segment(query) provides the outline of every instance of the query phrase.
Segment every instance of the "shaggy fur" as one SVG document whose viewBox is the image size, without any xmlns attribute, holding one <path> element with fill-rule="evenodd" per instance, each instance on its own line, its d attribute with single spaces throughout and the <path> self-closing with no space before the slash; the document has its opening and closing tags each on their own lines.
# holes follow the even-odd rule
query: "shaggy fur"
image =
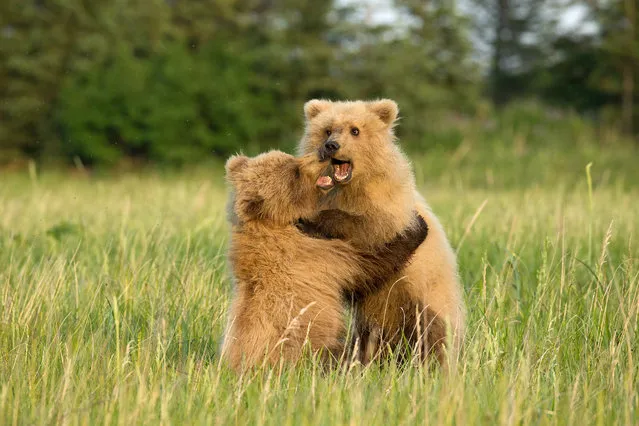
<svg viewBox="0 0 639 426">
<path fill-rule="evenodd" d="M 307 344 L 313 352 L 321 351 L 339 357 L 343 348 L 344 326 L 342 293 L 346 291 L 365 296 L 379 288 L 393 275 L 403 268 L 414 251 L 425 239 L 428 228 L 422 218 L 411 212 L 405 227 L 373 247 L 358 250 L 342 240 L 313 238 L 301 232 L 296 223 L 297 218 L 309 218 L 316 214 L 322 193 L 316 187 L 316 181 L 328 165 L 318 163 L 314 155 L 299 159 L 276 150 L 251 159 L 241 156 L 232 157 L 226 164 L 227 179 L 233 190 L 229 213 L 232 226 L 229 259 L 234 278 L 235 294 L 231 305 L 227 330 L 222 348 L 222 356 L 232 369 L 239 371 L 265 363 L 272 364 L 282 359 L 292 364 L 300 358 Z"/>
<path fill-rule="evenodd" d="M 306 129 L 299 146 L 299 155 L 317 153 L 322 160 L 326 157 L 327 141 L 331 142 L 330 148 L 339 147 L 331 156 L 333 160 L 348 161 L 352 164 L 352 179 L 336 188 L 328 198 L 315 224 L 320 230 L 344 238 L 358 247 L 371 247 L 390 238 L 409 224 L 414 210 L 424 217 L 430 228 L 428 240 L 416 250 L 413 261 L 397 276 L 391 278 L 381 290 L 361 300 L 355 300 L 357 328 L 364 348 L 378 347 L 374 343 L 381 341 L 382 347 L 397 351 L 401 342 L 406 339 L 423 353 L 435 351 L 439 361 L 445 365 L 445 329 L 450 329 L 453 355 L 459 347 L 464 330 L 465 313 L 455 256 L 439 221 L 416 189 L 410 164 L 395 142 L 393 128 L 398 112 L 397 104 L 390 100 L 367 102 L 333 102 L 313 99 L 305 104 Z M 371 349 L 363 351 L 362 360 L 367 361 L 371 355 Z"/>
</svg>

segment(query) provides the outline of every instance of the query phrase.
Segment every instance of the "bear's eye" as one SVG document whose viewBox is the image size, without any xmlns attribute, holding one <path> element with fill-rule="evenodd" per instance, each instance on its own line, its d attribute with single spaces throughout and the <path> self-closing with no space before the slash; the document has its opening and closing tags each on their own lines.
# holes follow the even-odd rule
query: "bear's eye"
<svg viewBox="0 0 639 426">
<path fill-rule="evenodd" d="M 350 132 L 353 136 L 358 136 L 360 132 L 358 128 L 354 127 L 353 127 Z"/>
<path fill-rule="evenodd" d="M 332 134 L 332 131 L 329 129 L 326 130 L 326 135 L 329 136 Z"/>
</svg>

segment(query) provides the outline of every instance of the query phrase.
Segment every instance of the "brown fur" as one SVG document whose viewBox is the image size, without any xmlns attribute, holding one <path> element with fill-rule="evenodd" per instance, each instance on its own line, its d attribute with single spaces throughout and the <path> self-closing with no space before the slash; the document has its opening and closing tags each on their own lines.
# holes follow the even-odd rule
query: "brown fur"
<svg viewBox="0 0 639 426">
<path fill-rule="evenodd" d="M 316 224 L 324 232 L 329 232 L 347 239 L 358 247 L 370 247 L 387 239 L 409 224 L 412 211 L 417 210 L 431 227 L 428 239 L 415 253 L 414 260 L 398 275 L 389 280 L 381 290 L 356 303 L 356 321 L 359 332 L 364 337 L 374 335 L 381 339 L 382 346 L 397 350 L 402 339 L 408 339 L 416 348 L 424 343 L 416 331 L 425 333 L 427 346 L 434 347 L 440 360 L 444 360 L 444 346 L 440 342 L 443 329 L 448 325 L 452 333 L 452 355 L 457 352 L 464 332 L 465 312 L 454 253 L 438 220 L 416 189 L 410 164 L 395 142 L 393 128 L 398 112 L 397 104 L 390 100 L 367 102 L 336 102 L 312 100 L 305 105 L 306 127 L 304 136 L 299 145 L 299 154 L 317 153 L 323 158 L 322 148 L 329 134 L 341 146 L 333 158 L 352 162 L 352 181 L 338 188 L 328 197 Z M 420 320 L 414 319 L 416 311 L 420 313 Z M 371 354 L 363 354 L 364 361 Z M 351 132 L 356 127 L 360 132 Z"/>
<path fill-rule="evenodd" d="M 391 276 L 399 272 L 425 237 L 428 229 L 423 219 L 418 217 L 409 232 L 394 235 L 374 248 L 359 250 L 341 240 L 313 238 L 301 232 L 295 224 L 296 218 L 309 218 L 316 214 L 321 193 L 315 186 L 316 180 L 327 166 L 319 163 L 311 156 L 299 159 L 281 152 L 273 151 L 251 159 L 241 156 L 232 157 L 226 164 L 227 178 L 233 189 L 229 212 L 232 228 L 229 256 L 235 287 L 235 294 L 231 305 L 227 330 L 221 354 L 231 368 L 238 371 L 265 363 L 274 364 L 281 359 L 293 363 L 300 358 L 307 344 L 314 353 L 323 349 L 338 356 L 342 353 L 344 331 L 342 291 L 366 295 L 379 288 Z"/>
</svg>

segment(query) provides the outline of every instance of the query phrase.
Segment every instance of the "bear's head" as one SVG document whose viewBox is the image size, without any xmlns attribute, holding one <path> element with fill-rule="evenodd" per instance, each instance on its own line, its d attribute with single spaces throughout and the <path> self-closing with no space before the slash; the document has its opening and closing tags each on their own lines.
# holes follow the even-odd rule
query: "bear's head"
<svg viewBox="0 0 639 426">
<path fill-rule="evenodd" d="M 235 224 L 258 220 L 285 225 L 290 224 L 302 217 L 307 217 L 315 212 L 320 193 L 318 188 L 322 188 L 321 182 L 327 176 L 320 176 L 326 165 L 319 165 L 310 155 L 298 158 L 280 151 L 271 151 L 252 158 L 241 155 L 232 156 L 226 163 L 226 178 L 232 189 L 228 207 L 231 222 Z"/>
<path fill-rule="evenodd" d="M 360 101 L 334 102 L 325 100 L 312 100 L 307 102 L 304 107 L 306 123 L 304 136 L 298 148 L 300 154 L 316 153 L 321 161 L 330 160 L 333 167 L 335 180 L 345 185 L 355 176 L 359 179 L 366 180 L 376 176 L 382 176 L 389 173 L 388 168 L 403 167 L 404 158 L 396 144 L 393 130 L 398 114 L 398 106 L 393 100 L 384 99 L 370 102 Z"/>
</svg>

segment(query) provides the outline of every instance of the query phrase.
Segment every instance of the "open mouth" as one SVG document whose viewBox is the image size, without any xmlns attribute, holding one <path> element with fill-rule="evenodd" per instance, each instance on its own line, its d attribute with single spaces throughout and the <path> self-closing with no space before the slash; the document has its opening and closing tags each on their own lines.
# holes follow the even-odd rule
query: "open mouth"
<svg viewBox="0 0 639 426">
<path fill-rule="evenodd" d="M 342 160 L 331 158 L 331 164 L 333 167 L 333 174 L 334 178 L 337 183 L 346 183 L 350 181 L 352 177 L 352 163 L 347 160 Z"/>
</svg>

